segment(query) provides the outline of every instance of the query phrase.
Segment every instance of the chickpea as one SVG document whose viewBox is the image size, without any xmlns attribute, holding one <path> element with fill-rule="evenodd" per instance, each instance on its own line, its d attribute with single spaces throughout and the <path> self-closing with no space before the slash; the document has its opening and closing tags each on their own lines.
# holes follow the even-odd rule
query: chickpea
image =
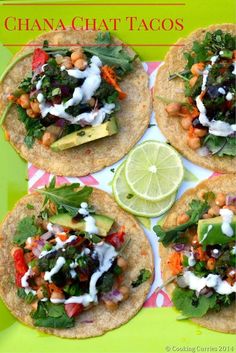
<svg viewBox="0 0 236 353">
<path fill-rule="evenodd" d="M 63 293 L 62 292 L 58 292 L 54 291 L 55 292 L 52 292 L 50 300 L 51 299 L 57 300 L 61 300 L 65 299 L 65 297 Z"/>
<path fill-rule="evenodd" d="M 218 216 L 219 214 L 220 208 L 217 206 L 213 206 L 208 210 L 208 214 L 213 217 L 214 216 Z"/>
<path fill-rule="evenodd" d="M 79 59 L 74 62 L 74 66 L 80 70 L 84 70 L 87 66 L 87 61 L 86 61 L 83 59 Z"/>
<path fill-rule="evenodd" d="M 55 59 L 58 65 L 61 65 L 63 61 L 63 56 L 58 54 L 59 55 L 56 55 Z"/>
<path fill-rule="evenodd" d="M 192 122 L 192 118 L 190 117 L 185 117 L 181 119 L 180 122 L 180 123 L 183 128 L 183 129 L 188 130 L 189 130 L 190 126 L 191 128 Z"/>
<path fill-rule="evenodd" d="M 199 63 L 193 64 L 191 68 L 191 73 L 194 75 L 199 76 L 201 74 L 205 67 L 205 64 L 201 62 Z"/>
<path fill-rule="evenodd" d="M 177 102 L 173 102 L 169 104 L 168 105 L 165 110 L 166 110 L 167 114 L 170 116 L 177 116 L 179 113 L 181 109 L 181 104 Z"/>
<path fill-rule="evenodd" d="M 37 114 L 30 108 L 26 110 L 27 115 L 31 118 L 33 118 L 33 119 L 37 117 L 38 114 Z"/>
<path fill-rule="evenodd" d="M 203 137 L 207 135 L 207 130 L 206 129 L 202 129 L 194 128 L 194 135 L 196 135 L 198 137 Z"/>
<path fill-rule="evenodd" d="M 39 103 L 35 101 L 31 101 L 30 104 L 31 108 L 34 113 L 39 114 L 40 112 L 40 110 Z"/>
<path fill-rule="evenodd" d="M 216 205 L 220 207 L 224 206 L 226 202 L 226 198 L 224 194 L 222 193 L 217 193 L 216 196 L 215 201 Z"/>
<path fill-rule="evenodd" d="M 118 308 L 118 304 L 110 300 L 106 300 L 105 303 L 106 308 L 111 311 L 113 311 L 117 309 Z"/>
<path fill-rule="evenodd" d="M 127 259 L 126 261 L 123 257 L 119 256 L 117 260 L 117 264 L 123 271 L 127 269 L 128 265 Z"/>
<path fill-rule="evenodd" d="M 56 140 L 55 135 L 51 134 L 51 133 L 46 131 L 43 135 L 42 138 L 42 143 L 43 145 L 48 147 Z"/>
<path fill-rule="evenodd" d="M 22 108 L 27 109 L 30 107 L 30 103 L 29 96 L 28 94 L 22 94 L 20 97 L 20 104 Z"/>
<path fill-rule="evenodd" d="M 66 56 L 67 57 L 64 57 L 62 61 L 62 65 L 65 66 L 66 69 L 71 69 L 73 67 L 70 57 Z"/>
<path fill-rule="evenodd" d="M 177 223 L 178 225 L 186 223 L 190 218 L 186 213 L 184 213 L 180 215 L 177 217 Z"/>
<path fill-rule="evenodd" d="M 196 83 L 197 79 L 198 81 L 198 76 L 193 76 L 189 81 L 190 88 L 191 87 L 193 87 Z"/>
<path fill-rule="evenodd" d="M 187 143 L 190 148 L 194 150 L 198 149 L 198 147 L 199 149 L 201 145 L 200 140 L 200 138 L 196 136 L 197 137 L 192 136 L 194 137 L 188 137 L 187 139 Z"/>
<path fill-rule="evenodd" d="M 122 295 L 123 296 L 123 300 L 127 300 L 129 296 L 130 292 L 129 288 L 125 286 L 121 286 L 119 289 L 119 291 Z"/>
<path fill-rule="evenodd" d="M 217 261 L 213 258 L 209 258 L 207 262 L 206 266 L 208 270 L 213 270 L 215 267 L 215 261 Z"/>
<path fill-rule="evenodd" d="M 71 55 L 71 59 L 72 63 L 73 63 L 79 59 L 84 59 L 84 56 L 83 49 L 80 47 L 74 51 Z"/>
<path fill-rule="evenodd" d="M 202 217 L 204 218 L 202 219 L 207 219 L 212 218 L 210 214 L 206 213 L 205 214 L 204 213 Z"/>
<path fill-rule="evenodd" d="M 37 290 L 36 294 L 39 300 L 44 298 L 44 293 L 45 291 L 43 287 L 41 287 Z"/>
</svg>

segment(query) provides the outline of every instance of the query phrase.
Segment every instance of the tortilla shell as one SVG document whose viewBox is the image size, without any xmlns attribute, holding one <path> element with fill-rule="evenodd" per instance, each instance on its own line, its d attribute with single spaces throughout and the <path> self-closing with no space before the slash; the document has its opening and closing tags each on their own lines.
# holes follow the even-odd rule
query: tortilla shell
<svg viewBox="0 0 236 353">
<path fill-rule="evenodd" d="M 151 95 L 148 86 L 148 76 L 144 70 L 140 60 L 136 59 L 134 62 L 134 70 L 124 78 L 120 84 L 123 91 L 127 93 L 127 98 L 120 102 L 121 110 L 115 114 L 119 127 L 119 132 L 115 135 L 98 140 L 60 152 L 55 152 L 36 141 L 32 149 L 28 149 L 24 143 L 25 131 L 24 125 L 18 119 L 18 115 L 15 106 L 11 107 L 2 126 L 6 132 L 10 142 L 20 155 L 26 160 L 32 163 L 37 167 L 57 175 L 70 176 L 83 176 L 100 170 L 107 166 L 111 165 L 121 159 L 136 143 L 142 136 L 148 126 L 151 112 Z M 67 44 L 79 44 L 86 45 L 95 43 L 98 32 L 92 31 L 77 31 L 68 30 L 64 31 L 51 32 L 40 36 L 34 41 L 28 44 L 42 44 L 44 40 L 48 40 L 49 44 L 62 46 Z M 31 71 L 31 66 L 32 54 L 21 60 L 10 70 L 5 77 L 0 87 L 0 111 L 3 111 L 7 103 L 7 96 L 14 91 L 22 80 Z M 31 49 L 26 46 L 19 52 L 13 60 Z M 126 50 L 133 56 L 135 53 L 129 48 Z M 115 39 L 115 43 L 122 44 L 119 40 Z"/>
<path fill-rule="evenodd" d="M 194 188 L 187 191 L 184 194 L 174 205 L 169 212 L 163 226 L 166 230 L 176 225 L 176 220 L 177 216 L 188 210 L 189 206 L 188 205 L 192 199 L 197 198 L 199 191 L 211 191 L 215 193 L 221 192 L 226 193 L 236 193 L 236 175 L 226 175 L 215 177 L 204 181 Z M 224 308 L 219 312 L 211 312 L 200 318 L 196 318 L 190 319 L 193 321 L 204 327 L 217 331 L 229 333 L 236 333 L 236 303 L 232 303 L 229 307 Z M 161 243 L 159 248 L 161 259 L 161 263 L 162 277 L 164 282 L 168 280 L 172 275 L 172 273 L 167 265 L 167 261 L 170 255 L 173 250 L 170 248 L 165 248 Z M 170 296 L 175 287 L 176 286 L 172 283 L 166 287 Z"/>
<path fill-rule="evenodd" d="M 168 78 L 170 74 L 183 71 L 186 64 L 183 53 L 191 51 L 192 47 L 194 41 L 201 41 L 204 39 L 206 32 L 212 32 L 218 29 L 236 35 L 236 26 L 233 24 L 222 24 L 218 25 L 213 25 L 207 28 L 199 29 L 192 33 L 186 38 L 179 40 L 176 44 L 185 46 L 181 47 L 175 46 L 170 49 L 165 58 L 164 63 L 158 71 L 154 87 L 154 110 L 156 115 L 156 119 L 159 127 L 170 143 L 184 156 L 191 161 L 203 167 L 224 173 L 236 173 L 236 157 L 224 156 L 225 157 L 211 156 L 201 156 L 194 150 L 189 147 L 186 141 L 187 135 L 187 131 L 182 128 L 179 117 L 168 117 L 168 116 L 165 110 L 167 104 L 156 97 L 159 96 L 172 101 L 176 101 L 185 102 L 186 100 L 184 93 L 184 81 L 179 78 L 169 81 Z"/>
<path fill-rule="evenodd" d="M 145 268 L 153 272 L 153 254 L 149 243 L 142 229 L 134 218 L 119 208 L 113 199 L 105 192 L 95 188 L 90 199 L 90 204 L 94 206 L 97 212 L 111 217 L 115 219 L 115 223 L 112 230 L 117 230 L 120 226 L 125 225 L 126 235 L 126 239 L 132 239 L 123 254 L 128 259 L 128 268 L 125 274 L 124 283 L 129 286 L 131 290 L 130 297 L 125 301 L 120 303 L 118 309 L 112 312 L 106 309 L 105 305 L 101 303 L 80 314 L 76 320 L 75 327 L 68 329 L 54 329 L 37 327 L 38 330 L 58 336 L 70 338 L 84 338 L 102 335 L 107 331 L 116 328 L 130 320 L 141 308 L 149 291 L 152 280 L 152 278 L 135 288 L 130 287 L 131 282 L 136 279 L 141 269 Z M 17 289 L 14 278 L 14 266 L 12 257 L 10 254 L 13 247 L 12 240 L 14 234 L 19 220 L 26 216 L 38 215 L 42 205 L 43 199 L 41 195 L 34 193 L 23 197 L 16 205 L 3 222 L 0 229 L 0 269 L 4 269 L 1 274 L 0 296 L 14 316 L 25 324 L 34 327 L 30 314 L 32 307 L 17 296 Z M 30 210 L 25 206 L 29 203 L 35 207 L 35 210 Z"/>
</svg>

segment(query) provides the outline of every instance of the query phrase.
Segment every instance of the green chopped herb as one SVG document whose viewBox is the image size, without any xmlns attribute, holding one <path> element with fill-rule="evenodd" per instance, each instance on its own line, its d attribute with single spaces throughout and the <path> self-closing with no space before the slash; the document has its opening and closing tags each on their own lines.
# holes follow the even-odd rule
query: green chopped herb
<svg viewBox="0 0 236 353">
<path fill-rule="evenodd" d="M 132 282 L 132 287 L 137 287 L 141 284 L 148 280 L 151 276 L 151 272 L 149 270 L 145 269 L 141 269 L 139 274 L 136 280 Z"/>
<path fill-rule="evenodd" d="M 20 246 L 24 244 L 26 241 L 28 237 L 32 237 L 42 233 L 41 232 L 40 228 L 36 225 L 34 216 L 30 217 L 31 216 L 26 216 L 18 223 L 15 234 L 13 238 L 13 242 L 16 244 Z"/>
</svg>

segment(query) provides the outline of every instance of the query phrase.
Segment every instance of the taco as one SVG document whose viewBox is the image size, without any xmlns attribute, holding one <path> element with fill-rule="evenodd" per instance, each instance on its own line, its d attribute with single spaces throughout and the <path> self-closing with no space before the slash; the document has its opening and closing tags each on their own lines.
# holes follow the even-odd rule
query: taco
<svg viewBox="0 0 236 353">
<path fill-rule="evenodd" d="M 223 173 L 236 173 L 236 153 L 235 90 L 236 30 L 236 26 L 232 24 L 222 24 L 214 25 L 204 29 L 199 29 L 191 34 L 186 39 L 181 39 L 177 42 L 178 46 L 173 47 L 166 56 L 164 65 L 160 67 L 156 79 L 154 91 L 154 108 L 158 125 L 163 133 L 172 145 L 191 161 L 201 166 Z"/>
<path fill-rule="evenodd" d="M 0 296 L 14 316 L 25 324 L 36 328 L 47 333 L 70 338 L 83 338 L 101 335 L 127 322 L 140 310 L 147 295 L 152 281 L 153 265 L 152 249 L 143 231 L 133 217 L 121 210 L 107 193 L 99 190 L 86 187 L 78 189 L 79 184 L 63 185 L 55 188 L 55 178 L 49 186 L 21 199 L 3 222 L 1 228 L 0 264 L 1 272 Z"/>
<path fill-rule="evenodd" d="M 114 163 L 123 157 L 142 136 L 149 123 L 151 104 L 150 92 L 148 86 L 148 77 L 135 53 L 131 49 L 126 47 L 117 38 L 112 38 L 110 34 L 92 31 L 80 31 L 76 32 L 68 29 L 67 31 L 50 32 L 41 36 L 23 48 L 15 57 L 12 63 L 2 77 L 0 91 L 0 108 L 3 112 L 3 126 L 8 140 L 23 158 L 40 168 L 57 175 L 80 176 L 95 172 Z"/>
<path fill-rule="evenodd" d="M 236 305 L 235 301 L 236 285 L 236 187 L 236 176 L 224 175 L 204 181 L 194 188 L 187 191 L 176 203 L 168 214 L 163 226 L 155 226 L 154 230 L 159 237 L 162 273 L 164 283 L 169 283 L 166 287 L 171 296 L 174 305 L 182 314 L 181 318 L 189 318 L 193 321 L 207 328 L 218 331 L 232 333 L 236 333 Z"/>
</svg>

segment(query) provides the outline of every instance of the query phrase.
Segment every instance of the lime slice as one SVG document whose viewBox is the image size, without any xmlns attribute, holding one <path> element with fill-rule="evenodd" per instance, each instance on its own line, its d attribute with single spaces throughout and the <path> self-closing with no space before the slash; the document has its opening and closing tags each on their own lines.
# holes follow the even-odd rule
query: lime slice
<svg viewBox="0 0 236 353">
<path fill-rule="evenodd" d="M 123 163 L 117 170 L 115 174 L 112 186 L 114 196 L 117 202 L 122 208 L 131 213 L 138 216 L 151 217 L 156 217 L 162 214 L 168 210 L 172 205 L 175 201 L 176 193 L 174 193 L 168 197 L 158 202 L 151 202 L 140 198 L 135 195 L 130 188 L 127 183 L 125 176 L 125 164 Z"/>
<path fill-rule="evenodd" d="M 174 193 L 181 183 L 183 177 L 184 171 L 181 159 L 176 151 L 167 144 L 150 140 L 139 145 L 130 152 L 126 161 L 125 172 L 126 180 L 132 191 L 134 193 L 141 198 L 151 201 L 159 201 Z"/>
</svg>

